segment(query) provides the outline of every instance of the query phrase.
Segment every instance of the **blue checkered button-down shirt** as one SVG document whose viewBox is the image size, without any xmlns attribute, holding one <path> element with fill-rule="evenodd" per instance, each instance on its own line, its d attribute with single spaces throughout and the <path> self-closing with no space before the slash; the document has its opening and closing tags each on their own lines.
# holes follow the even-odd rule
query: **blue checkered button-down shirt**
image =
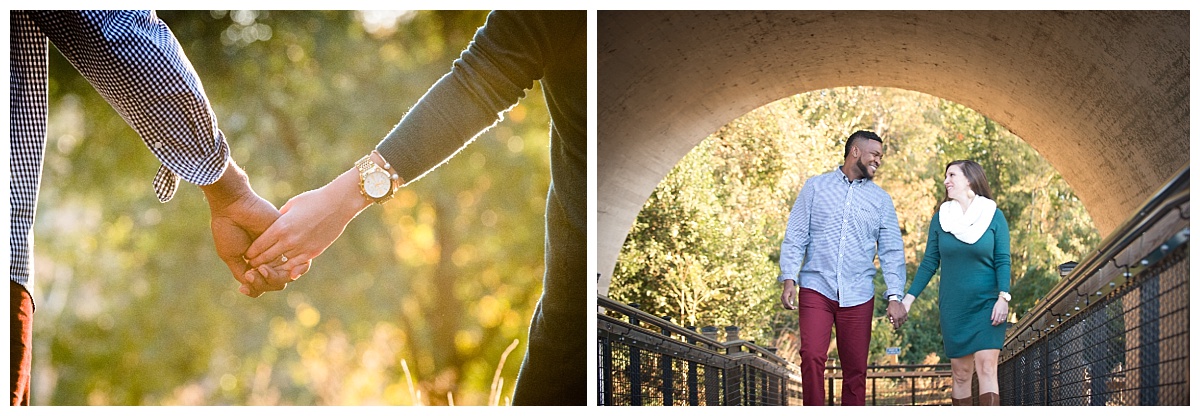
<svg viewBox="0 0 1200 416">
<path fill-rule="evenodd" d="M 876 273 L 874 258 L 878 254 L 887 289 L 884 295 L 902 295 L 906 277 L 902 242 L 893 201 L 888 194 L 871 180 L 861 179 L 851 182 L 840 169 L 811 178 L 805 183 L 790 213 L 781 252 L 779 281 L 789 280 L 798 281 L 800 287 L 812 289 L 845 307 L 856 306 L 871 300 L 874 295 L 873 279 Z"/>
<path fill-rule="evenodd" d="M 46 139 L 48 41 L 53 44 L 135 130 L 163 165 L 153 179 L 153 187 L 160 201 L 165 202 L 173 197 L 180 178 L 199 185 L 212 184 L 222 175 L 229 153 L 229 149 L 197 75 L 168 27 L 150 11 L 111 10 L 107 11 L 10 11 L 10 118 L 11 170 L 10 279 L 33 292 L 30 253 L 33 224 Z"/>
</svg>

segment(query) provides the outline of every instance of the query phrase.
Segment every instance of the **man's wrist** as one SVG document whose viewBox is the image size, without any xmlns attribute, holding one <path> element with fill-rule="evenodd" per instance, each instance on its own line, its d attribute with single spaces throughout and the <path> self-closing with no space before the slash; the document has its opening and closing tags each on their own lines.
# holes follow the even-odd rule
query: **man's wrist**
<svg viewBox="0 0 1200 416">
<path fill-rule="evenodd" d="M 215 183 L 200 186 L 212 209 L 219 209 L 230 205 L 249 194 L 253 193 L 248 181 L 248 177 L 245 173 L 232 159 L 228 159 L 226 168 L 221 177 Z"/>
</svg>

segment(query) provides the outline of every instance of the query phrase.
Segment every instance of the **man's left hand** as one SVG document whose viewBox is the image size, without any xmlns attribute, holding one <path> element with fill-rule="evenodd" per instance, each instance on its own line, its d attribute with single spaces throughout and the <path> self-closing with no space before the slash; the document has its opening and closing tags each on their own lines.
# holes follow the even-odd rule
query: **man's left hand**
<svg viewBox="0 0 1200 416">
<path fill-rule="evenodd" d="M 255 193 L 250 187 L 244 172 L 230 159 L 222 177 L 215 183 L 201 187 L 209 204 L 211 217 L 211 227 L 218 256 L 226 263 L 235 279 L 241 284 L 240 292 L 251 297 L 258 297 L 264 290 L 278 290 L 287 284 L 281 281 L 276 287 L 269 288 L 263 287 L 264 282 L 256 281 L 247 281 L 245 277 L 250 268 L 245 259 L 245 253 L 255 238 L 267 229 L 280 215 L 273 205 Z M 287 273 L 275 271 L 274 275 Z"/>
<path fill-rule="evenodd" d="M 907 313 L 902 303 L 898 301 L 889 301 L 887 309 L 887 315 L 890 323 L 892 323 L 894 329 L 898 329 L 907 319 Z"/>
</svg>

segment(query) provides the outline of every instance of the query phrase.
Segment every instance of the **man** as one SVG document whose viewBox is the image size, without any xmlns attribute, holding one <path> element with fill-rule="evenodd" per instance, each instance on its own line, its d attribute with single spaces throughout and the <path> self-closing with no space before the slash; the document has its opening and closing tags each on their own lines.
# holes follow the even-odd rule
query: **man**
<svg viewBox="0 0 1200 416">
<path fill-rule="evenodd" d="M 29 405 L 33 303 L 32 232 L 46 137 L 48 39 L 137 132 L 163 165 L 152 182 L 159 201 L 166 202 L 174 196 L 180 177 L 201 187 L 210 205 L 211 225 L 217 252 L 240 282 L 249 267 L 242 256 L 253 239 L 273 223 L 280 213 L 252 190 L 244 173 L 230 157 L 229 149 L 197 75 L 169 29 L 150 11 L 10 11 L 10 142 L 11 146 L 10 303 L 10 405 Z M 252 296 L 259 294 L 243 283 L 242 293 Z"/>
<path fill-rule="evenodd" d="M 901 302 L 906 276 L 902 242 L 893 202 L 889 195 L 872 181 L 882 161 L 882 139 L 874 133 L 860 130 L 850 135 L 845 144 L 844 164 L 837 169 L 807 180 L 793 206 L 781 250 L 779 281 L 785 284 L 781 298 L 785 310 L 799 310 L 800 350 L 804 405 L 822 405 L 824 401 L 824 373 L 832 327 L 837 327 L 837 345 L 843 370 L 842 405 L 865 405 L 865 380 L 874 301 L 874 258 L 878 255 L 887 287 L 885 294 L 888 300 L 887 316 L 896 329 L 905 321 L 907 314 Z"/>
</svg>

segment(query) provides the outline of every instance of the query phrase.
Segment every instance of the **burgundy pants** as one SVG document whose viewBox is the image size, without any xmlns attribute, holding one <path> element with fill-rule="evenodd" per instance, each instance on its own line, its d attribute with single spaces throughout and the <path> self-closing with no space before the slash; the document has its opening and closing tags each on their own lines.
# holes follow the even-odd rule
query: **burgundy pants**
<svg viewBox="0 0 1200 416">
<path fill-rule="evenodd" d="M 825 405 L 825 365 L 827 360 L 832 328 L 836 325 L 837 333 L 837 347 L 843 372 L 842 391 L 842 405 L 865 406 L 865 388 L 867 360 L 871 333 L 871 320 L 873 313 L 874 298 L 860 305 L 849 307 L 841 307 L 834 301 L 811 289 L 801 288 L 799 292 L 799 320 L 801 367 L 803 387 L 803 405 L 808 406 Z"/>
<path fill-rule="evenodd" d="M 10 405 L 29 405 L 30 398 L 31 360 L 33 303 L 29 292 L 22 286 L 10 280 L 10 327 L 11 339 L 10 366 L 11 382 Z"/>
</svg>

